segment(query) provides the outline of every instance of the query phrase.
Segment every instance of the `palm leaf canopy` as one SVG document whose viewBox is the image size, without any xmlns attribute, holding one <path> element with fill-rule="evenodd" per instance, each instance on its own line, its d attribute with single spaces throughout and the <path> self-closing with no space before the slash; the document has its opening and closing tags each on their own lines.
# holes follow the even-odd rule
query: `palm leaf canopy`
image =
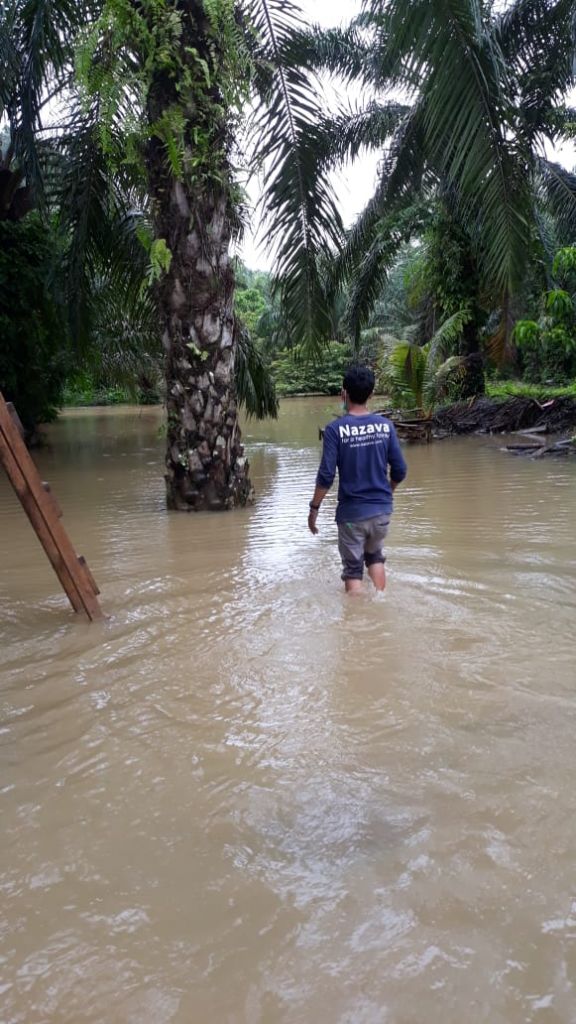
<svg viewBox="0 0 576 1024">
<path fill-rule="evenodd" d="M 499 14 L 480 0 L 365 0 L 362 16 L 346 28 L 326 32 L 309 27 L 294 0 L 240 0 L 255 70 L 253 82 L 257 96 L 252 121 L 254 166 L 263 178 L 262 217 L 276 254 L 276 279 L 290 336 L 314 352 L 334 329 L 331 314 L 334 296 L 346 279 L 357 277 L 348 316 L 353 334 L 368 321 L 369 311 L 395 252 L 419 225 L 412 213 L 441 182 L 474 240 L 485 286 L 506 305 L 508 295 L 520 286 L 534 235 L 534 183 L 563 219 L 566 232 L 576 221 L 574 180 L 538 153 L 541 138 L 561 134 L 569 116 L 558 107 L 572 81 L 576 33 L 575 0 L 517 0 Z M 40 145 L 43 106 L 50 95 L 65 95 L 73 75 L 72 44 L 80 27 L 92 21 L 101 6 L 96 0 L 7 0 L 0 10 L 0 114 L 9 120 L 14 147 L 27 178 L 43 187 L 45 162 Z M 91 154 L 89 181 L 71 180 L 68 226 L 71 251 L 97 265 L 104 243 L 99 210 L 121 234 L 132 205 L 129 188 L 105 193 L 105 167 Z M 330 172 L 366 148 L 382 153 L 377 191 L 354 229 L 345 233 Z M 371 95 L 328 114 L 319 72 L 371 89 Z M 73 175 L 73 135 L 78 134 L 77 153 L 90 153 L 96 124 L 87 111 L 76 113 L 64 148 L 66 176 Z M 80 267 L 76 291 L 83 292 Z"/>
<path fill-rule="evenodd" d="M 91 20 L 98 8 L 97 0 L 9 0 L 0 7 L 0 119 L 6 119 L 9 125 L 13 152 L 29 184 L 34 188 L 38 200 L 42 202 L 44 185 L 43 162 L 39 149 L 39 141 L 42 137 L 43 117 L 47 104 L 60 98 L 72 84 L 74 72 L 73 44 L 81 28 Z"/>
<path fill-rule="evenodd" d="M 417 0 L 409 4 L 394 0 L 385 3 L 374 1 L 369 8 L 387 42 L 386 61 L 395 61 L 392 81 L 397 85 L 416 89 L 420 108 L 421 149 L 426 163 L 458 198 L 461 217 L 476 228 L 486 279 L 498 290 L 513 290 L 521 282 L 530 240 L 530 192 L 526 172 L 527 156 L 514 130 L 513 95 L 505 56 L 484 14 L 480 0 Z"/>
<path fill-rule="evenodd" d="M 299 8 L 289 0 L 249 0 L 247 7 L 257 40 L 256 64 L 267 71 L 257 79 L 259 99 L 253 121 L 254 150 L 263 181 L 261 212 L 265 226 L 272 237 L 277 270 L 276 281 L 293 334 L 312 351 L 317 350 L 321 340 L 329 336 L 331 326 L 329 304 L 324 293 L 321 265 L 341 243 L 343 229 L 333 188 L 327 176 L 321 171 L 322 156 L 310 142 L 310 136 L 321 119 L 322 104 L 320 90 L 313 74 L 295 58 L 294 33 L 302 35 L 305 25 Z"/>
<path fill-rule="evenodd" d="M 541 235 L 543 201 L 558 221 L 564 238 L 576 222 L 574 177 L 543 157 L 542 142 L 560 138 L 574 119 L 561 102 L 573 82 L 576 51 L 576 3 L 572 0 L 517 0 L 499 14 L 495 6 L 474 0 L 365 0 L 363 15 L 353 30 L 372 41 L 371 54 L 355 81 L 371 84 L 375 97 L 403 96 L 404 108 L 397 104 L 397 122 L 375 135 L 372 120 L 349 119 L 349 132 L 334 120 L 335 135 L 330 148 L 328 122 L 321 139 L 322 169 L 343 163 L 348 140 L 355 139 L 348 153 L 366 146 L 383 152 L 376 191 L 347 237 L 331 267 L 338 288 L 347 280 L 353 282 L 348 320 L 353 337 L 369 319 L 370 309 L 398 248 L 405 241 L 409 211 L 438 191 L 449 203 L 451 212 L 467 232 L 484 289 L 503 310 L 508 309 L 511 295 L 520 290 L 536 238 Z M 326 48 L 317 47 L 321 67 L 349 77 L 354 73 L 341 36 L 342 54 L 334 37 Z M 508 318 L 506 314 L 502 338 L 508 339 Z M 374 111 L 386 105 L 376 98 Z"/>
</svg>

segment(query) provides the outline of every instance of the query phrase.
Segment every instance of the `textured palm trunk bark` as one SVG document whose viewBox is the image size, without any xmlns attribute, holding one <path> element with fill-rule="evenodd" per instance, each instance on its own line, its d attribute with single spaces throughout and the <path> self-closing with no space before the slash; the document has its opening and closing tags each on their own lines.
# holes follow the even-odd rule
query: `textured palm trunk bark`
<svg viewBox="0 0 576 1024">
<path fill-rule="evenodd" d="M 479 327 L 483 319 L 482 311 L 479 307 L 475 297 L 471 296 L 468 301 L 472 308 L 472 318 L 464 327 L 460 342 L 459 353 L 462 358 L 459 399 L 463 400 L 485 393 L 485 381 L 484 360 L 482 354 Z M 475 282 L 475 292 L 479 287 L 479 274 L 477 264 L 470 251 L 464 253 L 461 272 L 465 281 Z"/>
<path fill-rule="evenodd" d="M 172 263 L 159 288 L 159 301 L 166 358 L 167 447 L 166 460 L 167 499 L 169 507 L 181 510 L 218 510 L 246 504 L 253 496 L 241 439 L 234 385 L 235 340 L 234 317 L 234 275 L 229 253 L 231 233 L 225 196 L 209 198 L 187 197 L 181 182 L 164 183 L 164 196 L 159 200 L 156 219 L 158 236 L 165 238 L 172 253 Z"/>
<path fill-rule="evenodd" d="M 234 370 L 236 350 L 234 307 L 235 276 L 230 253 L 233 211 L 227 184 L 229 169 L 223 156 L 222 185 L 206 186 L 175 176 L 170 170 L 164 145 L 155 136 L 149 143 L 146 159 L 156 238 L 164 238 L 172 254 L 171 267 L 158 284 L 157 293 L 166 363 L 167 440 L 166 465 L 167 502 L 170 508 L 189 511 L 225 510 L 254 500 L 238 420 Z M 147 97 L 151 124 L 180 99 L 173 80 L 159 75 Z M 201 3 L 186 3 L 188 14 L 181 43 L 183 54 L 187 45 L 202 49 L 203 17 Z M 185 110 L 188 124 L 184 165 L 194 157 L 193 129 L 199 114 L 194 107 Z M 217 128 L 225 155 L 226 125 Z"/>
<path fill-rule="evenodd" d="M 462 363 L 460 371 L 459 401 L 485 394 L 485 379 L 484 360 L 480 348 L 480 340 L 476 321 L 465 325 L 460 345 L 460 354 L 462 358 Z"/>
</svg>

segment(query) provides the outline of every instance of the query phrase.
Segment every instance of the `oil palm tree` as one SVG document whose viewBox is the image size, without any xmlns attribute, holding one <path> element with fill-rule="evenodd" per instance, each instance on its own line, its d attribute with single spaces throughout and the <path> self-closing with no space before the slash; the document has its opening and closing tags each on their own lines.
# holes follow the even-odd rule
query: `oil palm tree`
<svg viewBox="0 0 576 1024">
<path fill-rule="evenodd" d="M 377 187 L 333 263 L 334 286 L 350 281 L 348 323 L 354 336 L 368 321 L 391 262 L 400 246 L 422 229 L 421 201 L 439 203 L 468 240 L 470 260 L 478 268 L 481 292 L 501 314 L 492 346 L 501 353 L 510 334 L 512 301 L 522 284 L 528 261 L 550 247 L 543 207 L 550 213 L 564 239 L 576 231 L 576 178 L 546 156 L 546 146 L 568 136 L 575 115 L 563 105 L 574 80 L 576 45 L 576 0 L 517 0 L 504 6 L 475 0 L 366 0 L 361 18 L 344 34 L 333 33 L 330 40 L 314 31 L 307 34 L 307 61 L 367 85 L 376 96 L 403 95 L 407 103 L 386 149 L 372 131 L 370 119 L 349 111 L 325 120 L 313 145 L 319 153 L 318 174 L 345 161 L 362 146 L 381 152 L 382 160 Z M 478 346 L 478 335 L 471 339 L 469 327 L 465 343 L 468 350 Z M 364 48 L 365 56 L 360 67 L 354 57 Z"/>
<path fill-rule="evenodd" d="M 184 3 L 160 0 L 142 3 L 56 3 L 51 0 L 14 0 L 3 6 L 0 36 L 0 116 L 10 127 L 10 155 L 40 207 L 58 211 L 65 238 L 74 336 L 109 337 L 112 332 L 95 331 L 94 314 L 108 321 L 121 293 L 130 328 L 111 355 L 126 359 L 126 338 L 149 337 L 155 317 L 158 349 L 164 344 L 168 411 L 167 487 L 169 504 L 175 508 L 225 508 L 248 499 L 250 487 L 238 426 L 237 395 L 252 415 L 274 415 L 277 400 L 262 358 L 233 313 L 234 273 L 230 250 L 231 235 L 240 227 L 241 198 L 233 166 L 234 130 L 257 75 L 263 106 L 273 107 L 279 91 L 296 127 L 299 113 L 292 92 L 305 82 L 290 72 L 286 80 L 269 71 L 278 40 L 290 30 L 295 9 L 286 17 L 285 5 L 246 5 L 245 11 L 228 2 Z M 43 123 L 47 100 L 63 106 L 56 130 Z M 154 285 L 154 306 L 141 293 L 146 273 Z M 112 302 L 106 284 L 115 290 Z"/>
<path fill-rule="evenodd" d="M 500 339 L 508 337 L 510 304 L 540 230 L 534 196 L 544 197 L 567 231 L 576 223 L 573 179 L 544 158 L 541 140 L 561 135 L 570 116 L 559 104 L 572 79 L 575 0 L 517 0 L 502 14 L 479 0 L 413 0 L 367 0 L 360 22 L 340 32 L 308 31 L 291 0 L 88 0 L 84 3 L 13 0 L 5 6 L 14 31 L 0 34 L 1 103 L 13 126 L 16 152 L 29 182 L 41 181 L 43 148 L 35 144 L 47 94 L 66 95 L 73 85 L 73 39 L 79 23 L 84 27 L 75 60 L 82 84 L 82 104 L 69 125 L 70 155 L 77 137 L 86 141 L 85 174 L 88 200 L 77 202 L 69 231 L 79 224 L 79 253 L 105 221 L 95 211 L 112 214 L 123 227 L 135 194 L 147 197 L 152 229 L 147 250 L 166 358 L 168 421 L 167 488 L 169 505 L 178 509 L 226 508 L 249 498 L 250 486 L 238 428 L 234 370 L 242 340 L 234 312 L 234 271 L 229 244 L 241 227 L 242 198 L 237 174 L 247 104 L 253 108 L 251 154 L 264 179 L 262 210 L 276 245 L 278 287 L 292 336 L 312 352 L 331 334 L 333 298 L 350 281 L 349 322 L 355 334 L 366 321 L 394 252 L 422 227 L 422 203 L 440 193 L 468 237 L 484 288 L 501 310 Z M 345 239 L 327 171 L 357 154 L 365 146 L 383 154 L 378 190 Z M 370 87 L 376 97 L 363 108 L 326 115 L 313 81 L 321 68 Z M 327 260 L 333 268 L 330 289 L 324 286 Z M 110 201 L 110 167 L 116 193 Z"/>
</svg>

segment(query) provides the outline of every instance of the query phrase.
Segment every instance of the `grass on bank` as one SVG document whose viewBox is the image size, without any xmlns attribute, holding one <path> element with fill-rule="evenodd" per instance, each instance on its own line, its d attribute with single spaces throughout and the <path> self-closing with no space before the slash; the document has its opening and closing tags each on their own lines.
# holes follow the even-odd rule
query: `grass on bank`
<svg viewBox="0 0 576 1024">
<path fill-rule="evenodd" d="M 158 391 L 148 392 L 121 387 L 98 388 L 94 386 L 88 380 L 65 386 L 63 406 L 68 407 L 97 406 L 107 406 L 123 404 L 156 404 L 163 401 Z M 568 397 L 576 399 L 576 381 L 565 385 L 530 384 L 520 381 L 486 381 L 486 396 L 495 399 L 505 399 L 515 397 L 527 397 L 542 401 L 553 398 Z M 324 390 L 315 383 L 315 395 L 333 396 L 336 392 L 331 380 Z M 391 403 L 387 396 L 381 394 L 373 398 L 374 407 L 383 408 Z M 293 393 L 289 387 L 287 391 L 281 390 L 281 398 L 291 397 Z M 335 404 L 333 411 L 340 406 Z M 306 393 L 305 389 L 298 394 Z"/>
<path fill-rule="evenodd" d="M 486 395 L 491 398 L 500 399 L 505 399 L 513 397 L 525 397 L 532 398 L 538 401 L 545 401 L 549 399 L 564 397 L 576 398 L 576 381 L 566 385 L 557 386 L 542 384 L 530 384 L 520 381 L 486 381 Z"/>
<path fill-rule="evenodd" d="M 97 406 L 110 406 L 128 404 L 154 405 L 163 401 L 158 390 L 143 391 L 143 389 L 118 386 L 108 387 L 97 387 L 88 380 L 81 382 L 69 383 L 64 387 L 62 403 L 63 407 L 73 408 Z"/>
</svg>

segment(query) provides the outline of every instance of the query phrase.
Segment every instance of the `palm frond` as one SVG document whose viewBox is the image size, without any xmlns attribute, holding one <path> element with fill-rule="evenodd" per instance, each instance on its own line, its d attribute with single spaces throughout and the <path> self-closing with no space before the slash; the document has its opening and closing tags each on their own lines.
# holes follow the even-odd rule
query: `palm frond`
<svg viewBox="0 0 576 1024">
<path fill-rule="evenodd" d="M 516 0 L 499 13 L 493 13 L 491 19 L 492 31 L 507 60 L 519 60 L 524 67 L 533 66 L 559 35 L 569 35 L 570 23 L 575 14 L 573 0 Z"/>
<path fill-rule="evenodd" d="M 533 138 L 540 132 L 553 138 L 559 127 L 555 103 L 568 92 L 574 81 L 574 62 L 576 54 L 576 9 L 573 0 L 515 0 L 517 1 L 493 21 L 493 34 L 517 82 L 519 112 L 523 120 L 523 130 Z"/>
<path fill-rule="evenodd" d="M 355 22 L 345 27 L 328 29 L 315 25 L 305 29 L 297 29 L 289 33 L 283 41 L 281 47 L 281 56 L 283 64 L 287 67 L 300 67 L 314 73 L 322 71 L 348 82 L 363 83 L 367 84 L 373 80 L 374 38 L 366 39 Z"/>
<path fill-rule="evenodd" d="M 391 239 L 385 240 L 377 238 L 356 268 L 351 288 L 349 293 L 345 315 L 345 325 L 352 338 L 354 350 L 357 357 L 360 341 L 362 328 L 368 324 L 375 303 L 381 292 L 386 279 L 391 260 L 394 254 L 394 244 Z"/>
<path fill-rule="evenodd" d="M 260 419 L 278 417 L 278 402 L 274 382 L 267 365 L 245 326 L 236 319 L 235 330 L 236 351 L 235 360 L 235 378 L 236 394 L 240 405 L 244 407 L 248 416 Z"/>
<path fill-rule="evenodd" d="M 401 248 L 422 228 L 427 210 L 427 204 L 424 198 L 410 202 L 411 197 L 409 192 L 404 206 L 398 202 L 388 207 L 386 201 L 388 182 L 386 178 L 349 233 L 345 247 L 332 267 L 328 287 L 329 293 L 337 286 L 348 285 L 348 298 L 344 318 L 345 326 L 357 347 L 361 329 L 369 324 L 375 306 L 387 278 L 389 269 Z"/>
<path fill-rule="evenodd" d="M 384 151 L 387 144 L 394 136 L 399 126 L 410 112 L 410 107 L 393 101 L 385 103 L 374 101 L 363 107 L 343 107 L 334 114 L 320 115 L 317 121 L 309 126 L 307 137 L 307 143 L 315 163 L 315 174 L 321 174 L 324 169 L 330 170 L 338 168 L 346 162 L 355 160 L 363 150 Z"/>
<path fill-rule="evenodd" d="M 534 218 L 537 237 L 542 256 L 541 277 L 542 283 L 548 288 L 552 287 L 552 276 L 551 269 L 554 256 L 559 246 L 559 234 L 556 222 L 549 209 L 537 202 L 534 205 Z"/>
<path fill-rule="evenodd" d="M 388 375 L 393 387 L 394 397 L 401 402 L 408 403 L 410 407 L 414 407 L 419 410 L 423 410 L 423 392 L 426 374 L 427 356 L 423 348 L 408 341 L 399 341 L 388 357 Z"/>
<path fill-rule="evenodd" d="M 20 60 L 17 47 L 18 33 L 15 26 L 16 12 L 16 3 L 4 4 L 0 10 L 0 118 L 4 117 L 6 111 L 16 95 Z"/>
<path fill-rule="evenodd" d="M 48 194 L 59 214 L 59 221 L 65 241 L 65 256 L 72 335 L 79 347 L 89 345 L 92 317 L 91 304 L 100 278 L 105 277 L 125 295 L 127 304 L 140 294 L 146 273 L 147 255 L 137 236 L 137 229 L 144 216 L 145 198 L 127 172 L 112 171 L 109 160 L 101 145 L 98 101 L 87 109 L 72 105 L 69 114 L 70 126 L 67 133 L 59 137 L 51 159 L 47 176 Z"/>
<path fill-rule="evenodd" d="M 576 174 L 568 170 L 557 163 L 539 157 L 536 163 L 539 190 L 546 205 L 552 214 L 556 223 L 559 244 L 567 244 L 576 238 Z"/>
<path fill-rule="evenodd" d="M 123 292 L 105 273 L 98 281 L 91 294 L 91 331 L 90 346 L 81 349 L 77 347 L 72 351 L 73 366 L 78 374 L 87 373 L 98 385 L 106 387 L 124 386 L 135 398 L 144 380 L 154 384 L 161 378 L 164 354 L 161 345 L 156 306 L 151 291 L 142 289 L 139 294 Z"/>
<path fill-rule="evenodd" d="M 383 242 L 387 232 L 384 226 L 386 221 L 389 235 L 396 235 L 398 244 L 409 237 L 418 218 L 416 214 L 416 197 L 421 191 L 426 192 L 426 185 L 424 177 L 424 158 L 420 143 L 419 108 L 415 107 L 403 118 L 395 131 L 379 171 L 379 179 L 375 192 L 347 234 L 345 245 L 330 264 L 327 288 L 329 294 L 333 294 L 355 277 L 357 269 L 370 251 L 374 249 L 373 258 L 379 241 Z M 355 313 L 353 302 L 347 319 L 355 335 L 365 319 L 369 306 L 364 302 L 361 313 L 360 305 Z M 408 224 L 402 225 L 402 210 Z M 397 246 L 390 248 L 390 254 L 396 251 Z"/>
<path fill-rule="evenodd" d="M 14 0 L 8 7 L 6 29 L 10 34 L 10 51 L 9 58 L 11 73 L 3 87 L 1 102 L 8 119 L 16 157 L 29 183 L 35 190 L 40 201 L 43 195 L 43 169 L 38 150 L 38 134 L 42 127 L 42 109 L 48 93 L 54 97 L 69 86 L 73 72 L 73 44 L 79 30 L 88 23 L 98 6 L 96 0 Z"/>
<path fill-rule="evenodd" d="M 334 295 L 338 290 L 343 288 L 365 256 L 375 243 L 377 238 L 379 227 L 384 216 L 385 200 L 385 189 L 380 182 L 374 194 L 348 233 L 346 239 L 346 243 L 336 257 L 330 262 L 328 272 L 328 288 Z"/>
<path fill-rule="evenodd" d="M 426 369 L 423 390 L 423 402 L 426 409 L 429 413 L 440 403 L 448 401 L 458 394 L 466 377 L 466 358 L 458 355 L 452 355 L 434 369 Z"/>
<path fill-rule="evenodd" d="M 349 277 L 349 290 L 344 319 L 345 326 L 357 348 L 362 329 L 369 324 L 377 301 L 381 294 L 391 267 L 400 250 L 418 229 L 422 223 L 422 205 L 416 204 L 403 210 L 398 210 L 379 222 L 375 228 L 373 242 L 358 261 L 354 265 Z"/>
<path fill-rule="evenodd" d="M 439 362 L 445 360 L 453 354 L 465 326 L 472 318 L 472 313 L 468 307 L 464 307 L 442 322 L 433 335 L 427 345 L 429 369 L 434 372 Z"/>
<path fill-rule="evenodd" d="M 261 207 L 264 223 L 275 239 L 276 282 L 285 312 L 295 336 L 311 354 L 318 351 L 330 334 L 330 312 L 323 287 L 321 264 L 342 244 L 343 228 L 333 188 L 326 174 L 316 174 L 318 156 L 309 142 L 310 128 L 321 115 L 322 102 L 313 78 L 306 70 L 284 63 L 281 53 L 293 32 L 303 29 L 302 14 L 290 0 L 249 0 L 251 19 L 261 46 L 260 61 L 266 60 L 272 72 L 255 116 L 256 156 L 263 169 L 264 191 Z"/>
<path fill-rule="evenodd" d="M 402 0 L 381 1 L 372 5 L 379 15 L 390 55 L 396 54 L 397 81 L 420 81 L 422 142 L 427 164 L 458 193 L 461 216 L 478 234 L 485 276 L 498 291 L 517 288 L 522 278 L 529 245 L 529 196 L 525 155 L 513 139 L 514 112 L 510 103 L 506 63 L 495 39 L 487 29 L 480 0 L 415 0 L 408 5 Z M 454 68 L 458 68 L 458 80 L 455 88 Z"/>
</svg>

